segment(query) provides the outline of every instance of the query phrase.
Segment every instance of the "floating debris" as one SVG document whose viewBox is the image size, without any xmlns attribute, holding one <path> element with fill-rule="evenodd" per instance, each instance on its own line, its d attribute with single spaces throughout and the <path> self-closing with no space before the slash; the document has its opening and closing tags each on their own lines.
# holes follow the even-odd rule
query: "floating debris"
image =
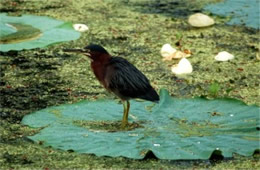
<svg viewBox="0 0 260 170">
<path fill-rule="evenodd" d="M 215 60 L 220 61 L 225 61 L 232 60 L 234 57 L 235 56 L 225 51 L 221 51 L 223 52 L 219 52 L 215 57 Z"/>
<path fill-rule="evenodd" d="M 187 53 L 177 50 L 174 48 L 169 44 L 164 44 L 162 47 L 160 52 L 163 58 L 163 61 L 171 61 L 173 59 L 178 59 L 187 57 L 191 56 L 191 52 L 188 50 L 185 51 L 189 51 Z"/>
<path fill-rule="evenodd" d="M 188 57 L 191 55 L 186 53 L 185 53 L 181 51 L 177 51 L 173 54 L 172 58 L 174 59 L 178 59 Z"/>
<path fill-rule="evenodd" d="M 188 22 L 191 26 L 196 27 L 207 27 L 212 25 L 215 24 L 214 18 L 213 20 L 211 17 L 210 17 L 204 14 L 200 13 L 196 13 L 196 14 L 191 15 L 188 20 Z"/>
<path fill-rule="evenodd" d="M 257 54 L 256 52 L 256 59 L 259 60 L 260 60 L 260 50 Z"/>
<path fill-rule="evenodd" d="M 133 137 L 140 136 L 136 133 L 131 133 L 133 134 L 128 134 L 128 136 L 131 136 Z"/>
<path fill-rule="evenodd" d="M 177 75 L 182 74 L 188 74 L 192 72 L 193 70 L 191 63 L 186 58 L 182 58 L 178 64 L 173 66 L 172 67 L 171 69 L 174 74 L 179 74 Z"/>
<path fill-rule="evenodd" d="M 81 32 L 85 32 L 89 30 L 88 26 L 84 24 L 73 24 L 73 28 L 77 31 Z"/>
<path fill-rule="evenodd" d="M 163 60 L 172 60 L 173 56 L 173 55 L 177 50 L 174 48 L 169 44 L 164 44 L 161 49 L 160 54 L 161 52 L 162 57 L 164 57 Z"/>
</svg>

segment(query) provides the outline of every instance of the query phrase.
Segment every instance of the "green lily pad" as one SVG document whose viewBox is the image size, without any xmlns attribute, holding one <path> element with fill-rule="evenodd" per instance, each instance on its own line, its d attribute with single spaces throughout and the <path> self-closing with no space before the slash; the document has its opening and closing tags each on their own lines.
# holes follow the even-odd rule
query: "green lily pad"
<svg viewBox="0 0 260 170">
<path fill-rule="evenodd" d="M 239 101 L 231 99 L 222 99 L 208 100 L 203 98 L 181 99 L 171 97 L 166 90 L 160 90 L 160 104 L 155 104 L 147 101 L 143 102 L 132 100 L 129 117 L 130 125 L 128 129 L 120 129 L 120 121 L 122 117 L 123 106 L 112 100 L 82 101 L 74 104 L 68 104 L 47 108 L 33 113 L 24 117 L 21 123 L 37 128 L 42 128 L 39 133 L 29 138 L 46 146 L 51 146 L 58 149 L 67 150 L 73 150 L 79 153 L 90 153 L 99 156 L 107 156 L 116 157 L 120 156 L 137 159 L 143 159 L 148 151 L 152 151 L 157 158 L 173 160 L 186 159 L 209 159 L 212 154 L 216 150 L 225 157 L 232 157 L 233 152 L 246 156 L 252 155 L 256 149 L 259 149 L 259 107 L 255 106 L 248 106 Z"/>
<path fill-rule="evenodd" d="M 20 17 L 8 16 L 4 13 L 1 13 L 0 16 L 0 51 L 6 52 L 12 50 L 18 50 L 38 48 L 44 47 L 55 43 L 72 40 L 78 39 L 80 37 L 80 33 L 74 30 L 71 23 L 67 23 L 62 21 L 56 20 L 49 17 L 42 16 L 24 15 Z"/>
</svg>

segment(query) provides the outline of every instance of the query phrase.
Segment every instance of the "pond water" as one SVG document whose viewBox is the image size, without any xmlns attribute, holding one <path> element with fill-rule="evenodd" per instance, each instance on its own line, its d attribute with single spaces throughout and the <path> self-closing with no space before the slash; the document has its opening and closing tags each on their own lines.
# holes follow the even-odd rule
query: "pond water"
<svg viewBox="0 0 260 170">
<path fill-rule="evenodd" d="M 259 20 L 260 12 L 260 1 L 258 0 L 226 0 L 223 2 L 207 5 L 204 9 L 209 11 L 215 14 L 223 16 L 230 16 L 231 18 L 228 24 L 233 25 L 246 25 L 246 26 L 254 28 L 259 29 L 260 25 L 259 24 L 260 18 Z"/>
</svg>

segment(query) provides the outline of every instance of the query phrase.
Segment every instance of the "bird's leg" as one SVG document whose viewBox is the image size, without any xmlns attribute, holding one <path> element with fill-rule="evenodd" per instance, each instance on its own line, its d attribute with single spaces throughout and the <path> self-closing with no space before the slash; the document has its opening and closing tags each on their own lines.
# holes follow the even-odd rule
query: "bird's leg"
<svg viewBox="0 0 260 170">
<path fill-rule="evenodd" d="M 123 102 L 124 112 L 122 122 L 121 127 L 124 128 L 127 126 L 128 122 L 128 115 L 130 107 L 130 104 L 128 100 L 123 100 L 125 101 L 121 101 Z"/>
</svg>

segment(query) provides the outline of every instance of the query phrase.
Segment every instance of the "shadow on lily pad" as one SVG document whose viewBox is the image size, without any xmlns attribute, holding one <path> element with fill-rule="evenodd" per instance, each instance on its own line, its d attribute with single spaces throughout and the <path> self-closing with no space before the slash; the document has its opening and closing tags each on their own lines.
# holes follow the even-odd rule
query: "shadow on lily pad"
<svg viewBox="0 0 260 170">
<path fill-rule="evenodd" d="M 111 132 L 103 127 L 110 126 L 119 126 L 119 121 L 122 117 L 122 106 L 112 100 L 83 101 L 73 104 L 67 104 L 48 108 L 33 113 L 24 117 L 22 123 L 36 128 L 45 127 L 37 134 L 28 138 L 47 146 L 51 146 L 58 149 L 67 150 L 72 150 L 79 153 L 90 153 L 99 156 L 124 157 L 136 159 L 141 159 L 145 158 L 147 154 L 152 152 L 158 159 L 179 160 L 211 159 L 217 149 L 224 158 L 231 157 L 235 153 L 246 156 L 252 155 L 259 146 L 259 132 L 256 128 L 259 123 L 259 107 L 255 106 L 249 106 L 239 101 L 231 99 L 221 99 L 209 100 L 202 98 L 182 99 L 174 98 L 169 95 L 167 90 L 160 90 L 160 104 L 154 104 L 148 101 L 142 102 L 132 100 L 131 105 L 129 121 L 137 127 L 127 130 L 113 129 Z"/>
<path fill-rule="evenodd" d="M 62 21 L 56 20 L 49 17 L 42 16 L 24 15 L 19 17 L 9 16 L 5 13 L 1 13 L 0 16 L 0 51 L 5 52 L 12 50 L 17 50 L 15 51 L 26 49 L 40 48 L 56 43 L 66 41 L 74 40 L 80 38 L 80 33 L 74 30 L 71 23 L 67 23 Z"/>
</svg>

